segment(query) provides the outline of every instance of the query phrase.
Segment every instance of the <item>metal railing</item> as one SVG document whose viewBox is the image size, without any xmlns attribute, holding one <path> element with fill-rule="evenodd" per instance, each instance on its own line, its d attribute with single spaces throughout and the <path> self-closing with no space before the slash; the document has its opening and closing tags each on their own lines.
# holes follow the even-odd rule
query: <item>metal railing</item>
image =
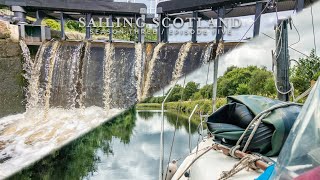
<svg viewBox="0 0 320 180">
<path fill-rule="evenodd" d="M 164 149 L 164 141 L 163 137 L 164 127 L 164 105 L 167 99 L 175 87 L 178 81 L 176 81 L 173 86 L 167 94 L 165 98 L 162 103 L 161 116 L 162 116 L 161 125 L 160 143 L 160 158 L 159 175 L 159 180 L 163 180 L 163 165 Z"/>
<path fill-rule="evenodd" d="M 191 147 L 192 149 L 191 145 L 192 147 L 191 138 L 191 119 L 193 115 L 198 107 L 198 103 L 194 108 L 192 112 L 189 117 L 188 121 L 189 127 L 189 150 L 190 154 L 192 150 Z"/>
</svg>

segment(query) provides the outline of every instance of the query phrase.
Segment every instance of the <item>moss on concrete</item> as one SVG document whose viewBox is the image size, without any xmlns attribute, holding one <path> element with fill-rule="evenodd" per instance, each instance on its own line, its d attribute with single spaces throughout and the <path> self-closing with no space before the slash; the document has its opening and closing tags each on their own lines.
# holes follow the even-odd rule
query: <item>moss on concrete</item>
<svg viewBox="0 0 320 180">
<path fill-rule="evenodd" d="M 0 117 L 2 117 L 11 114 L 20 113 L 25 110 L 24 101 L 24 93 L 25 81 L 23 77 L 22 60 L 21 50 L 19 44 L 11 41 L 7 39 L 0 39 Z"/>
<path fill-rule="evenodd" d="M 8 26 L 7 22 L 3 21 L 0 21 L 0 39 L 5 39 L 10 38 L 10 30 Z"/>
</svg>

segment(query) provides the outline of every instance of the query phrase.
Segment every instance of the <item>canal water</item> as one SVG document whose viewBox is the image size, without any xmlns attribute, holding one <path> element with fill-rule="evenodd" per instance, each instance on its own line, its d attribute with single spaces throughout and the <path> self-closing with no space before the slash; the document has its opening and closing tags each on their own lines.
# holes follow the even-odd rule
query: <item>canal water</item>
<svg viewBox="0 0 320 180">
<path fill-rule="evenodd" d="M 160 136 L 161 111 L 140 111 L 131 109 L 72 142 L 66 146 L 44 158 L 21 172 L 14 175 L 9 179 L 92 179 L 129 179 L 150 180 L 158 178 L 160 146 L 159 142 Z M 165 144 L 164 163 L 166 168 L 170 152 L 172 138 L 176 127 L 175 139 L 171 159 L 181 159 L 177 162 L 180 164 L 189 151 L 188 138 L 188 119 L 172 112 L 165 112 L 164 135 Z M 193 147 L 198 139 L 197 124 L 191 124 L 192 140 Z"/>
</svg>

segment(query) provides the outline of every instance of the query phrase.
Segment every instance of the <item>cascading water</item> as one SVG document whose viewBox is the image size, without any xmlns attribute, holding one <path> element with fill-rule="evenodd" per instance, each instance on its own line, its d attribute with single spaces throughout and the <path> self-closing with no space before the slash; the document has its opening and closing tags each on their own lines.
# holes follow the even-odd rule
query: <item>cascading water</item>
<svg viewBox="0 0 320 180">
<path fill-rule="evenodd" d="M 143 84 L 143 74 L 144 60 L 143 56 L 144 56 L 142 49 L 144 49 L 143 48 L 141 43 L 136 43 L 135 46 L 135 74 L 137 81 L 136 86 L 137 96 L 137 100 L 140 101 L 142 100 L 142 94 L 143 88 L 142 90 Z"/>
<path fill-rule="evenodd" d="M 180 77 L 184 74 L 187 74 L 191 72 L 202 65 L 204 63 L 209 61 L 205 60 L 207 52 L 211 53 L 211 45 L 196 43 L 191 43 L 189 42 L 184 44 L 174 43 L 166 44 L 160 43 L 154 48 L 154 52 L 152 57 L 148 64 L 146 75 L 143 96 L 145 98 L 155 93 L 171 83 L 174 80 Z"/>
<path fill-rule="evenodd" d="M 112 58 L 107 59 L 111 61 L 106 63 L 110 64 L 108 72 L 107 77 L 105 77 L 109 79 L 109 83 L 105 90 L 110 92 L 109 97 L 110 101 L 109 106 L 112 108 L 127 108 L 133 106 L 137 101 L 137 80 L 136 76 L 135 51 L 133 43 L 125 43 L 127 44 L 119 43 L 112 43 L 114 47 Z"/>
<path fill-rule="evenodd" d="M 113 108 L 127 108 L 163 88 L 172 81 L 200 66 L 202 63 L 207 62 L 211 51 L 212 45 L 198 44 L 189 42 L 184 44 L 179 43 L 171 44 L 159 43 L 154 47 L 152 55 L 150 54 L 152 46 L 150 43 L 145 45 L 138 43 L 122 43 L 80 42 L 57 41 L 44 44 L 40 49 L 36 61 L 33 66 L 37 66 L 31 73 L 34 81 L 32 85 L 32 100 L 32 106 L 35 106 L 37 97 L 39 97 L 38 104 L 45 107 L 47 111 L 49 107 L 57 107 L 68 108 L 97 106 L 102 107 L 106 110 Z M 35 90 L 38 86 L 39 90 Z"/>
<path fill-rule="evenodd" d="M 192 43 L 190 42 L 187 43 L 182 45 L 178 55 L 177 61 L 176 61 L 174 70 L 172 74 L 172 79 L 175 80 L 181 77 L 182 75 L 183 68 L 184 66 L 184 62 L 192 46 Z"/>
<path fill-rule="evenodd" d="M 177 43 L 173 44 L 131 43 L 52 41 L 46 42 L 40 47 L 34 61 L 30 56 L 27 46 L 22 40 L 21 45 L 25 59 L 24 69 L 26 73 L 26 78 L 29 82 L 27 94 L 27 109 L 26 113 L 9 116 L 0 119 L 0 179 L 5 177 L 39 159 L 54 149 L 58 148 L 101 124 L 111 117 L 164 87 L 174 79 L 195 69 L 204 62 L 208 62 L 211 45 L 191 43 L 182 44 Z"/>
<path fill-rule="evenodd" d="M 76 104 L 77 92 L 77 85 L 79 78 L 79 72 L 80 62 L 82 50 L 84 43 L 80 42 L 59 42 L 59 46 L 57 49 L 55 56 L 52 60 L 52 74 L 49 74 L 48 79 L 51 80 L 51 85 L 49 82 L 48 85 L 52 88 L 48 94 L 51 94 L 50 99 L 50 106 L 52 107 L 75 108 Z M 51 66 L 50 69 L 51 72 Z"/>
<path fill-rule="evenodd" d="M 158 58 L 161 48 L 166 44 L 162 43 L 159 43 L 154 49 L 152 57 L 149 63 L 148 64 L 148 68 L 147 66 L 148 71 L 146 73 L 146 77 L 143 90 L 143 99 L 145 99 L 147 97 L 149 89 L 150 89 L 151 85 L 151 79 L 153 71 L 153 70 L 155 67 L 157 58 Z"/>
</svg>

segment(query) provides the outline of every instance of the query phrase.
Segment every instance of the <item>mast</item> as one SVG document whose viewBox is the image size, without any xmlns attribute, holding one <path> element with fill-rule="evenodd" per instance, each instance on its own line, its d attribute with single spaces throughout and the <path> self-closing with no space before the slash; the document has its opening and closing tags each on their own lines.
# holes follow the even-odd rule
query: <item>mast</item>
<svg viewBox="0 0 320 180">
<path fill-rule="evenodd" d="M 291 91 L 291 86 L 289 82 L 289 60 L 288 39 L 288 24 L 289 20 L 280 20 L 276 28 L 276 51 L 274 59 L 275 59 L 276 69 L 276 86 L 278 97 L 279 100 L 284 101 L 289 101 L 289 95 Z"/>
</svg>

